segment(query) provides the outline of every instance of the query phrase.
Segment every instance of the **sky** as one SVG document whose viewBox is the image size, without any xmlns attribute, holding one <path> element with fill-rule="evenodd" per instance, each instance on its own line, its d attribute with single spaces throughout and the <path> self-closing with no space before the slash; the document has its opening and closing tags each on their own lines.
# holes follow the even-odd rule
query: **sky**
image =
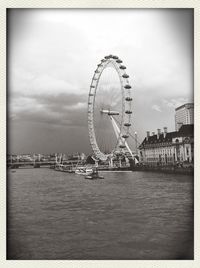
<svg viewBox="0 0 200 268">
<path fill-rule="evenodd" d="M 104 56 L 111 54 L 116 55 L 122 59 L 130 78 L 130 83 L 133 88 L 132 92 L 133 102 L 132 132 L 138 132 L 138 143 L 142 142 L 147 131 L 156 132 L 158 128 L 162 129 L 166 126 L 170 132 L 175 130 L 174 116 L 176 107 L 188 102 L 193 102 L 193 9 L 188 9 L 8 9 L 8 62 L 7 74 L 8 112 L 8 152 L 13 153 L 49 153 L 60 152 L 67 153 L 80 152 L 91 153 L 89 141 L 87 123 L 87 100 L 92 77 L 97 65 Z"/>
</svg>

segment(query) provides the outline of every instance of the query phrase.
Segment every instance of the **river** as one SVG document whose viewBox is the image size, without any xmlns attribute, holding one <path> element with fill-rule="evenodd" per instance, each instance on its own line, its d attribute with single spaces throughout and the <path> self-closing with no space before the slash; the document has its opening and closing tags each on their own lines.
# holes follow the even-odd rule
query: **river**
<svg viewBox="0 0 200 268">
<path fill-rule="evenodd" d="M 104 179 L 91 181 L 79 175 L 58 172 L 47 168 L 39 168 L 37 169 L 19 169 L 14 172 L 8 171 L 7 186 L 7 259 L 18 260 L 158 260 L 181 259 L 193 259 L 193 189 L 193 176 L 146 172 L 102 172 Z"/>
</svg>

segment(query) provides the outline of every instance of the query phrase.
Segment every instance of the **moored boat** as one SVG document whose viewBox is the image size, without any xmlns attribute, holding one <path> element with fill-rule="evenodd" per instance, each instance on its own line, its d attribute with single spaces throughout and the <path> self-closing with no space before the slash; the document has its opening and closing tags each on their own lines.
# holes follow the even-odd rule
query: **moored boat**
<svg viewBox="0 0 200 268">
<path fill-rule="evenodd" d="M 72 170 L 72 166 L 61 164 L 59 163 L 55 165 L 54 169 L 57 171 L 65 172 L 70 173 L 74 173 L 73 168 Z"/>
<path fill-rule="evenodd" d="M 92 167 L 80 166 L 82 167 L 77 167 L 75 171 L 76 174 L 81 175 L 86 175 L 84 176 L 91 175 L 93 172 L 93 168 Z"/>
</svg>

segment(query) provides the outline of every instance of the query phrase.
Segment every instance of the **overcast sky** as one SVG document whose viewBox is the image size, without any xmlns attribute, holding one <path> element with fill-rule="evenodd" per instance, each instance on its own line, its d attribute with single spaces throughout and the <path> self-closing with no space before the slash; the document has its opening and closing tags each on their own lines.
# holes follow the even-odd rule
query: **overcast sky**
<svg viewBox="0 0 200 268">
<path fill-rule="evenodd" d="M 111 10 L 105 9 L 10 9 L 8 15 L 8 123 L 9 151 L 13 153 L 44 153 L 59 152 L 70 153 L 79 151 L 90 152 L 87 124 L 87 99 L 92 76 L 97 64 L 105 55 L 112 54 L 119 56 L 127 67 L 127 72 L 130 76 L 130 82 L 133 87 L 133 131 L 137 131 L 139 141 L 143 140 L 147 130 L 156 132 L 158 128 L 168 127 L 168 131 L 174 131 L 175 127 L 174 118 L 174 109 L 178 106 L 187 102 L 193 102 L 193 11 L 189 9 L 115 9 Z"/>
</svg>

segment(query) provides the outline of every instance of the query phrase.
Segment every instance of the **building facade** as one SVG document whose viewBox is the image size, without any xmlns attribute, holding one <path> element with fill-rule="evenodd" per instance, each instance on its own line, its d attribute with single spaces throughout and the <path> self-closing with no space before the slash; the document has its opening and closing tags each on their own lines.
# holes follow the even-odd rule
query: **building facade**
<svg viewBox="0 0 200 268">
<path fill-rule="evenodd" d="M 194 104 L 192 103 L 189 103 L 182 105 L 176 108 L 175 111 L 175 127 L 176 131 L 178 131 L 182 125 L 193 124 L 194 124 Z"/>
<path fill-rule="evenodd" d="M 194 125 L 182 125 L 178 131 L 171 132 L 167 132 L 167 128 L 165 126 L 163 134 L 159 128 L 156 134 L 150 135 L 150 132 L 147 132 L 147 135 L 139 147 L 140 162 L 145 165 L 157 166 L 170 165 L 174 165 L 178 163 L 193 163 L 194 159 L 194 134 L 193 136 L 194 131 L 193 129 Z"/>
</svg>

